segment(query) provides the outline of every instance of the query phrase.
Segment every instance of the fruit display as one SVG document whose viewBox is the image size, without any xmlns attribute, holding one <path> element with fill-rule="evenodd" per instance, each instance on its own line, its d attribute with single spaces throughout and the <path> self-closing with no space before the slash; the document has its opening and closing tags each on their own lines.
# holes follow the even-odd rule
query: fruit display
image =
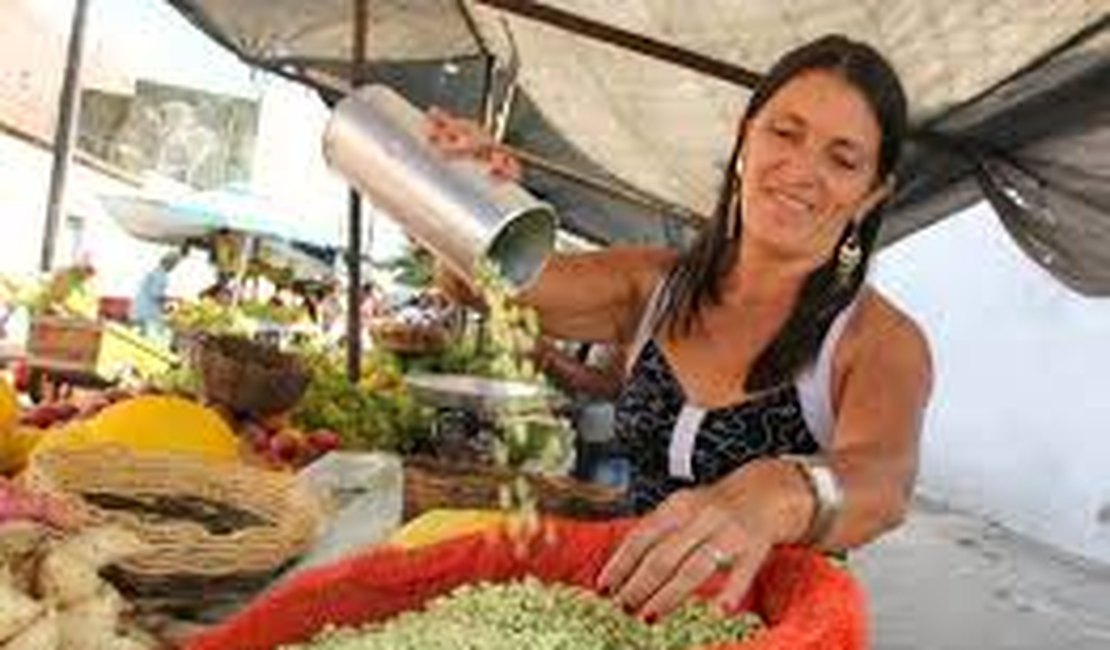
<svg viewBox="0 0 1110 650">
<path fill-rule="evenodd" d="M 13 386 L 5 378 L 0 378 L 0 431 L 6 431 L 12 428 L 16 423 L 20 415 L 20 407 L 18 401 L 17 394 Z"/>
<path fill-rule="evenodd" d="M 50 435 L 45 435 L 34 453 L 61 447 L 75 447 L 102 444 L 120 445 L 133 450 L 163 451 L 195 454 L 214 459 L 237 459 L 240 452 L 239 439 L 226 421 L 216 411 L 191 400 L 176 396 L 148 394 L 118 401 L 102 407 L 87 419 L 73 421 L 59 428 L 56 421 Z"/>
<path fill-rule="evenodd" d="M 235 305 L 226 304 L 210 298 L 201 298 L 196 300 L 181 301 L 174 304 L 167 318 L 169 325 L 175 332 L 186 334 L 201 332 L 208 334 L 228 334 L 247 335 L 258 330 L 262 324 L 292 325 L 307 320 L 307 312 L 301 306 L 273 304 L 256 300 L 242 300 Z"/>
<path fill-rule="evenodd" d="M 94 416 L 107 407 L 119 402 L 133 398 L 138 394 L 131 391 L 122 389 L 111 389 L 103 391 L 87 394 L 78 398 L 44 402 L 22 411 L 18 415 L 18 424 L 45 429 L 61 426 L 75 420 L 84 420 Z"/>
<path fill-rule="evenodd" d="M 0 474 L 11 475 L 21 470 L 26 464 L 32 453 L 46 436 L 63 431 L 67 424 L 89 418 L 116 401 L 131 397 L 130 393 L 118 390 L 92 394 L 75 401 L 58 401 L 39 404 L 29 409 L 21 410 L 14 387 L 0 378 Z"/>
<path fill-rule="evenodd" d="M 359 629 L 329 630 L 310 644 L 295 646 L 295 650 L 414 650 L 428 648 L 464 648 L 468 650 L 514 650 L 520 648 L 533 648 L 549 650 L 681 650 L 743 640 L 760 628 L 758 618 L 753 615 L 726 617 L 703 603 L 691 602 L 652 626 L 623 613 L 614 602 L 599 597 L 585 589 L 557 584 L 544 584 L 532 577 L 521 581 L 499 584 L 467 584 L 431 602 L 421 611 L 408 612 L 382 623 Z"/>
<path fill-rule="evenodd" d="M 323 430 L 333 432 L 339 437 L 342 447 L 350 449 L 367 449 L 407 452 L 419 446 L 429 436 L 432 415 L 429 409 L 418 404 L 405 388 L 398 359 L 386 351 L 374 350 L 363 359 L 363 375 L 356 385 L 347 380 L 342 357 L 332 350 L 320 349 L 303 349 L 301 355 L 309 371 L 310 378 L 307 390 L 291 414 L 292 423 L 303 431 L 310 432 Z"/>
<path fill-rule="evenodd" d="M 73 266 L 60 268 L 36 281 L 26 282 L 8 282 L 12 303 L 25 307 L 31 315 L 56 314 L 79 315 L 94 319 L 97 311 L 97 302 L 90 289 L 89 285 L 96 272 L 90 265 L 81 264 Z"/>
<path fill-rule="evenodd" d="M 167 322 L 174 331 L 183 333 L 202 332 L 214 334 L 233 333 L 245 333 L 249 331 L 249 326 L 240 313 L 214 299 L 202 298 L 194 301 L 181 301 L 174 304 L 167 316 Z"/>
<path fill-rule="evenodd" d="M 277 469 L 302 467 L 323 455 L 340 447 L 342 442 L 339 434 L 329 429 L 317 429 L 305 432 L 285 422 L 273 423 L 247 421 L 240 428 L 240 434 L 248 445 L 251 452 L 267 466 Z"/>
</svg>

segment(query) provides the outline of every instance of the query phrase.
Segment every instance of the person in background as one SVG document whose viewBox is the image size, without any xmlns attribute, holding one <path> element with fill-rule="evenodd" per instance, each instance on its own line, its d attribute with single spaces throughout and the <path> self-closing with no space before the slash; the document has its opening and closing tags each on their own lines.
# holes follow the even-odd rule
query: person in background
<svg viewBox="0 0 1110 650">
<path fill-rule="evenodd" d="M 177 251 L 171 251 L 163 256 L 155 267 L 145 275 L 132 303 L 131 320 L 140 327 L 144 334 L 160 337 L 166 333 L 165 311 L 169 279 L 169 275 L 181 260 L 181 254 Z"/>
<path fill-rule="evenodd" d="M 623 380 L 622 357 L 614 346 L 603 344 L 583 344 L 576 353 L 566 351 L 549 339 L 542 338 L 536 342 L 532 355 L 536 368 L 552 379 L 558 387 L 569 393 L 609 400 L 615 399 L 619 394 Z"/>
<path fill-rule="evenodd" d="M 385 303 L 381 291 L 373 281 L 364 281 L 359 289 L 360 301 L 359 305 L 361 321 L 364 327 L 372 321 L 377 316 L 381 314 L 385 307 Z"/>
<path fill-rule="evenodd" d="M 724 578 L 715 602 L 728 611 L 737 607 L 773 545 L 800 544 L 831 552 L 856 547 L 899 525 L 907 511 L 916 475 L 919 435 L 932 384 L 931 356 L 924 334 L 915 322 L 867 282 L 867 272 L 907 126 L 907 100 L 895 70 L 873 47 L 833 34 L 791 51 L 773 65 L 754 88 L 739 126 L 714 215 L 688 250 L 618 247 L 592 253 L 553 255 L 519 302 L 538 310 L 544 334 L 564 339 L 615 343 L 625 348 L 632 363 L 616 404 L 616 431 L 631 460 L 630 507 L 643 517 L 621 543 L 598 578 L 597 588 L 649 622 L 671 611 L 714 574 Z M 438 146 L 446 156 L 469 156 L 492 164 L 496 144 L 474 124 L 456 120 Z"/>
<path fill-rule="evenodd" d="M 573 353 L 541 337 L 533 351 L 535 366 L 571 397 L 569 412 L 575 433 L 575 478 L 622 488 L 627 480 L 627 462 L 616 443 L 614 435 L 614 403 L 623 387 L 625 358 L 620 346 L 603 343 L 584 343 Z"/>
</svg>

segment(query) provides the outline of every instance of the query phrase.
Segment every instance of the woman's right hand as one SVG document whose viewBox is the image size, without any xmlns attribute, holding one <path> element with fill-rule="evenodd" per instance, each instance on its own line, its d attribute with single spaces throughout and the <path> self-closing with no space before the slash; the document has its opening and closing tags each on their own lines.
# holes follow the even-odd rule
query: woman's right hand
<svg viewBox="0 0 1110 650">
<path fill-rule="evenodd" d="M 496 142 L 491 135 L 476 122 L 469 119 L 456 117 L 438 107 L 432 107 L 427 111 L 426 134 L 429 144 L 449 158 L 470 158 L 485 165 L 490 176 L 497 181 L 519 181 L 523 171 L 520 161 L 509 148 Z"/>
</svg>

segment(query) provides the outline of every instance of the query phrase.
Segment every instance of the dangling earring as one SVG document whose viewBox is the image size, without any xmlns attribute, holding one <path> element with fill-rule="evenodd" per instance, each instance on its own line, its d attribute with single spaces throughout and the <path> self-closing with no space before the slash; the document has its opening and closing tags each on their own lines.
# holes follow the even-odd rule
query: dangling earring
<svg viewBox="0 0 1110 650">
<path fill-rule="evenodd" d="M 733 185 L 733 189 L 726 217 L 726 234 L 728 239 L 736 239 L 739 235 L 739 219 L 741 196 L 741 184 L 740 180 L 742 176 L 743 164 L 743 160 L 738 154 L 734 167 L 732 171 L 734 175 Z"/>
<path fill-rule="evenodd" d="M 862 260 L 863 254 L 860 242 L 858 224 L 852 220 L 848 235 L 838 249 L 836 270 L 837 282 L 842 286 L 847 286 L 851 281 Z"/>
<path fill-rule="evenodd" d="M 727 209 L 726 220 L 726 238 L 731 240 L 738 236 L 738 223 L 740 196 L 739 186 L 733 192 Z"/>
</svg>

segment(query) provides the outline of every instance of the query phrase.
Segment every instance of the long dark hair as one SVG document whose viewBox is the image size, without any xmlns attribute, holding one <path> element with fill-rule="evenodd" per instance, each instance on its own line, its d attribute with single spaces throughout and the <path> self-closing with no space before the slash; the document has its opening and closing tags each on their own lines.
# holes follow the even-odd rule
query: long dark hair
<svg viewBox="0 0 1110 650">
<path fill-rule="evenodd" d="M 750 97 L 726 171 L 723 186 L 711 221 L 687 251 L 679 259 L 667 279 L 667 299 L 664 305 L 671 335 L 689 334 L 698 321 L 703 308 L 720 304 L 721 280 L 739 257 L 742 217 L 734 197 L 739 188 L 735 171 L 745 127 L 779 89 L 803 71 L 826 70 L 837 73 L 864 95 L 879 122 L 881 133 L 878 178 L 883 179 L 892 172 L 898 160 L 907 123 L 906 99 L 901 83 L 891 65 L 874 48 L 839 35 L 828 35 L 786 54 L 765 75 Z M 823 339 L 835 316 L 854 299 L 862 284 L 881 224 L 881 204 L 861 220 L 857 234 L 863 258 L 849 278 L 837 279 L 837 252 L 851 233 L 852 224 L 848 224 L 828 259 L 808 275 L 802 286 L 794 306 L 782 328 L 754 362 L 743 385 L 748 392 L 764 391 L 785 384 L 815 359 Z"/>
</svg>

